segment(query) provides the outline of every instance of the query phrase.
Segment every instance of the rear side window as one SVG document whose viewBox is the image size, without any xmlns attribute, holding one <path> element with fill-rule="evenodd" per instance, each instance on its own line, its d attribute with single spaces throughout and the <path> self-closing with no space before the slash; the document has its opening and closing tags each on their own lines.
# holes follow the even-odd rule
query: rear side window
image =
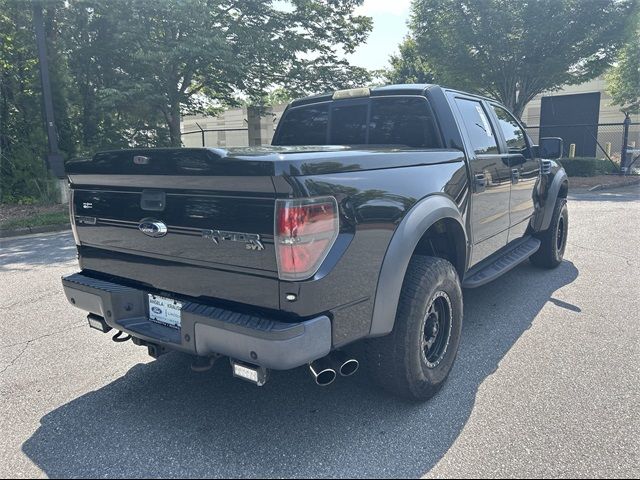
<svg viewBox="0 0 640 480">
<path fill-rule="evenodd" d="M 332 112 L 330 143 L 340 145 L 357 145 L 366 143 L 366 135 L 367 103 L 361 104 L 340 106 L 334 105 Z"/>
<path fill-rule="evenodd" d="M 463 119 L 468 134 L 473 148 L 476 154 L 498 154 L 498 146 L 495 134 L 490 123 L 489 118 L 480 102 L 472 100 L 457 98 L 456 101 Z"/>
<path fill-rule="evenodd" d="M 369 127 L 369 144 L 391 144 L 402 145 L 411 147 L 436 148 L 440 146 L 433 119 L 428 108 L 425 100 L 420 98 L 381 98 L 372 100 Z"/>
<path fill-rule="evenodd" d="M 319 113 L 317 104 L 291 109 L 283 116 L 274 145 L 323 145 L 328 143 L 339 145 L 361 145 L 366 144 L 393 145 L 422 148 L 441 148 L 441 141 L 433 115 L 426 98 L 418 96 L 405 97 L 398 96 L 378 97 L 348 102 L 336 101 L 322 106 L 323 110 Z"/>
<path fill-rule="evenodd" d="M 289 110 L 282 120 L 283 123 L 281 127 L 278 139 L 278 145 L 323 145 L 327 143 L 327 137 L 329 104 L 315 105 Z"/>
</svg>

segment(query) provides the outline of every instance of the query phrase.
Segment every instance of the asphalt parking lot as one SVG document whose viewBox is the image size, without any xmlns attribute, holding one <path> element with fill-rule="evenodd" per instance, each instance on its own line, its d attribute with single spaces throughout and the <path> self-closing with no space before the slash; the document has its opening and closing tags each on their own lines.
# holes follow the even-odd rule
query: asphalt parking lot
<svg viewBox="0 0 640 480">
<path fill-rule="evenodd" d="M 76 271 L 75 248 L 69 232 L 0 241 L 0 477 L 10 477 L 410 477 L 466 477 L 489 476 L 528 477 L 640 477 L 640 190 L 635 187 L 603 193 L 579 195 L 570 198 L 570 237 L 565 262 L 555 271 L 538 270 L 526 263 L 491 284 L 465 292 L 465 322 L 459 356 L 448 384 L 437 397 L 425 404 L 406 404 L 369 386 L 364 376 L 339 380 L 326 390 L 315 386 L 305 369 L 279 373 L 262 389 L 232 378 L 227 363 L 219 362 L 210 373 L 191 373 L 187 357 L 171 353 L 154 362 L 141 347 L 111 342 L 110 337 L 87 328 L 84 314 L 68 305 L 62 293 L 59 276 Z"/>
</svg>

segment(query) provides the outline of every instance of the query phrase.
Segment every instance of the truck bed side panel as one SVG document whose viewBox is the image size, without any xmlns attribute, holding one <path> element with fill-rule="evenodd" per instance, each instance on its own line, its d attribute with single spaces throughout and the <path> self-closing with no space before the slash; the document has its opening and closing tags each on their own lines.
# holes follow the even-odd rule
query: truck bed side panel
<svg viewBox="0 0 640 480">
<path fill-rule="evenodd" d="M 363 172 L 289 178 L 292 190 L 303 191 L 309 196 L 322 195 L 334 195 L 338 200 L 341 213 L 342 235 L 349 237 L 349 245 L 342 250 L 338 244 L 327 261 L 327 268 L 322 268 L 314 278 L 297 284 L 282 282 L 281 295 L 293 291 L 298 293 L 298 301 L 294 303 L 281 300 L 281 309 L 304 316 L 330 307 L 334 313 L 333 326 L 333 344 L 339 346 L 366 336 L 369 332 L 373 306 L 379 273 L 386 250 L 397 226 L 411 207 L 430 192 L 440 192 L 455 200 L 462 212 L 466 209 L 467 175 L 462 153 L 458 162 L 435 165 Z"/>
</svg>

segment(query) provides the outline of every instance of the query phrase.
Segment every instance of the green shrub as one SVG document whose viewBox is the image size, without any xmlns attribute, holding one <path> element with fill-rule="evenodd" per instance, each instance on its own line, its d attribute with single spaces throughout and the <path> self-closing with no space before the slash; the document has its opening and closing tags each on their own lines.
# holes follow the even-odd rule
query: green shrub
<svg viewBox="0 0 640 480">
<path fill-rule="evenodd" d="M 41 154 L 38 149 L 22 144 L 16 144 L 10 149 L 4 150 L 0 159 L 0 203 L 20 204 L 27 205 L 41 203 L 47 204 L 56 202 L 59 196 L 57 180 L 48 173 Z"/>
<path fill-rule="evenodd" d="M 564 158 L 559 161 L 566 171 L 568 176 L 579 177 L 588 177 L 616 173 L 617 171 L 614 165 L 609 160 L 605 160 L 594 158 L 576 157 L 574 158 Z"/>
<path fill-rule="evenodd" d="M 65 211 L 60 212 L 46 212 L 20 218 L 14 218 L 0 223 L 0 229 L 13 229 L 29 227 L 36 227 L 41 226 L 65 224 L 69 222 L 69 214 Z"/>
</svg>

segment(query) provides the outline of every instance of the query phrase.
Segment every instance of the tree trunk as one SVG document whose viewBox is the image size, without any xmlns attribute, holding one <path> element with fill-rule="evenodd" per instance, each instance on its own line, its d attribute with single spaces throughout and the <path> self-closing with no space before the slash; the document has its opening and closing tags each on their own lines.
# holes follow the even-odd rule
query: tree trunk
<svg viewBox="0 0 640 480">
<path fill-rule="evenodd" d="M 522 115 L 524 111 L 524 106 L 525 108 L 526 104 L 522 104 L 522 102 L 517 102 L 513 108 L 511 110 L 514 116 L 521 120 L 522 119 Z"/>
<path fill-rule="evenodd" d="M 510 78 L 506 85 L 501 90 L 499 99 L 507 108 L 510 111 L 519 118 L 520 114 L 515 111 L 518 109 L 517 94 L 517 83 L 515 78 Z"/>
<path fill-rule="evenodd" d="M 168 123 L 170 138 L 170 142 L 172 147 L 182 147 L 181 139 L 181 135 L 180 122 L 181 118 L 180 113 L 180 103 L 176 100 L 170 107 L 170 111 L 168 117 Z"/>
</svg>

